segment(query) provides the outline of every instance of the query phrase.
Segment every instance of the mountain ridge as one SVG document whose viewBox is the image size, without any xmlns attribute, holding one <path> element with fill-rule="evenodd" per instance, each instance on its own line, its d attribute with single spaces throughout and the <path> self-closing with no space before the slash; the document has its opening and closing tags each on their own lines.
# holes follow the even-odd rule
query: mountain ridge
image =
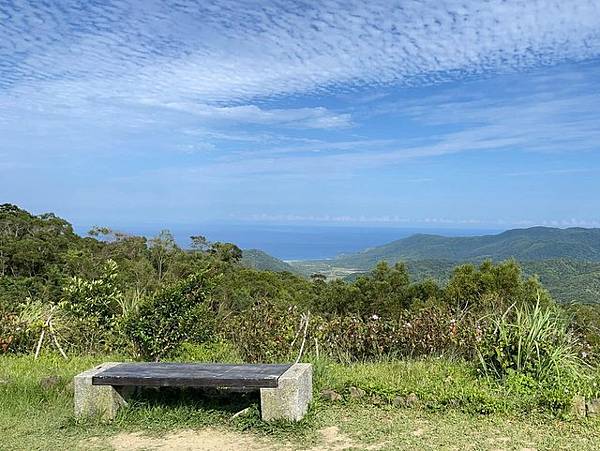
<svg viewBox="0 0 600 451">
<path fill-rule="evenodd" d="M 524 261 L 533 261 L 564 258 L 580 261 L 600 262 L 600 229 L 575 227 L 562 229 L 549 227 L 534 227 L 521 229 L 512 229 L 493 235 L 487 235 L 460 237 L 449 237 L 432 234 L 417 234 L 358 252 L 340 255 L 328 261 L 331 265 L 367 269 L 383 260 L 392 263 L 404 260 L 438 260 L 461 261 L 504 260 L 512 258 Z"/>
<path fill-rule="evenodd" d="M 285 262 L 257 249 L 243 250 L 242 265 L 262 270 L 292 272 L 306 277 L 316 273 L 321 273 L 332 279 L 339 278 L 350 280 L 368 272 L 380 261 L 391 263 L 405 262 L 414 280 L 432 278 L 442 283 L 448 279 L 454 267 L 464 263 L 479 263 L 488 259 L 497 262 L 512 259 L 518 261 L 527 276 L 537 276 L 559 302 L 600 303 L 600 229 L 589 229 L 578 227 L 563 229 L 548 227 L 535 227 L 523 229 L 512 229 L 497 234 L 468 237 L 448 237 L 432 234 L 417 234 L 358 252 L 339 255 L 333 259 Z"/>
</svg>

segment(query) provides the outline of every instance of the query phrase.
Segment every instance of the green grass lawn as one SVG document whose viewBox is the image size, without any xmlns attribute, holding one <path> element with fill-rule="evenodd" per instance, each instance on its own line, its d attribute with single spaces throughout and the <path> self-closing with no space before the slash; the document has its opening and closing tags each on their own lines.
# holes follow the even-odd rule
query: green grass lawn
<svg viewBox="0 0 600 451">
<path fill-rule="evenodd" d="M 72 376 L 103 361 L 124 360 L 116 356 L 78 357 L 66 361 L 54 356 L 46 356 L 37 361 L 30 357 L 0 357 L 0 450 L 112 449 L 143 448 L 175 449 L 186 446 L 199 446 L 207 437 L 220 441 L 221 447 L 235 449 L 272 448 L 361 449 L 463 449 L 597 449 L 600 438 L 600 421 L 596 419 L 578 420 L 564 415 L 548 403 L 548 394 L 536 389 L 518 391 L 478 378 L 469 365 L 448 360 L 400 361 L 372 364 L 342 365 L 315 361 L 315 401 L 308 416 L 298 424 L 281 423 L 267 424 L 260 420 L 256 397 L 238 395 L 222 398 L 186 391 L 170 391 L 148 392 L 137 398 L 110 425 L 92 421 L 77 422 L 73 417 Z M 319 393 L 322 388 L 331 388 L 343 396 L 342 400 L 334 402 L 321 399 Z M 418 401 L 409 407 L 397 405 L 397 400 L 411 393 L 416 394 Z M 351 398 L 348 391 L 351 386 L 362 388 L 366 392 L 361 398 Z M 233 413 L 249 406 L 249 414 L 232 420 Z"/>
</svg>

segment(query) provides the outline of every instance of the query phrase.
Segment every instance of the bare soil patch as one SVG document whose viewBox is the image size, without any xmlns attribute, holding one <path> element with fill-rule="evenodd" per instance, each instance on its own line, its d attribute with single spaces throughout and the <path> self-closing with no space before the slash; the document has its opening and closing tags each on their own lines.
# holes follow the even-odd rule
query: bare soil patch
<svg viewBox="0 0 600 451">
<path fill-rule="evenodd" d="M 147 451 L 151 450 L 168 451 L 220 451 L 224 450 L 241 451 L 291 450 L 300 448 L 310 451 L 340 451 L 348 449 L 364 449 L 375 450 L 380 449 L 383 445 L 374 445 L 366 447 L 356 442 L 341 432 L 336 425 L 319 430 L 320 441 L 316 446 L 306 448 L 297 443 L 278 443 L 271 439 L 259 437 L 254 435 L 211 428 L 199 430 L 181 430 L 159 437 L 149 436 L 139 432 L 131 433 L 120 433 L 107 439 L 95 438 L 86 442 L 93 448 L 97 446 L 110 446 L 116 451 Z"/>
<path fill-rule="evenodd" d="M 267 440 L 248 434 L 224 431 L 219 429 L 208 428 L 200 430 L 182 430 L 173 432 L 160 437 L 149 436 L 139 432 L 131 433 L 120 433 L 110 438 L 101 440 L 97 438 L 92 440 L 92 445 L 108 445 L 117 451 L 130 451 L 152 450 L 169 451 L 173 450 L 188 451 L 205 451 L 230 450 L 234 451 L 241 450 L 245 451 L 254 450 L 261 451 L 279 449 L 276 444 Z"/>
</svg>

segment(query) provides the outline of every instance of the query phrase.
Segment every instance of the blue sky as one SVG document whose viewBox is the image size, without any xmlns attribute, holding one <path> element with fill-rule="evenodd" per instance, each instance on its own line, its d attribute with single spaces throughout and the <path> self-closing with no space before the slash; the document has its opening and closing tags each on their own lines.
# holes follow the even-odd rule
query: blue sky
<svg viewBox="0 0 600 451">
<path fill-rule="evenodd" d="M 257 222 L 287 224 L 370 224 L 413 227 L 505 228 L 538 224 L 562 226 L 600 226 L 600 4 L 597 0 L 453 1 L 215 1 L 0 1 L 0 201 L 15 203 L 35 212 L 54 211 L 77 224 L 173 224 Z"/>
</svg>

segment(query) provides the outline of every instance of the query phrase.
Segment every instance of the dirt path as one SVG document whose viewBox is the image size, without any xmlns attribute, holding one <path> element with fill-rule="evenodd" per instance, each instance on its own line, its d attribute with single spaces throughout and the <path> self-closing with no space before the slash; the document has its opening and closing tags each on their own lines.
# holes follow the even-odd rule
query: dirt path
<svg viewBox="0 0 600 451">
<path fill-rule="evenodd" d="M 278 443 L 271 439 L 259 437 L 251 434 L 240 433 L 210 428 L 199 430 L 180 430 L 161 437 L 148 436 L 141 433 L 121 433 L 106 440 L 97 438 L 87 441 L 86 448 L 107 444 L 117 451 L 140 451 L 145 450 L 176 451 L 222 451 L 226 450 L 239 451 L 294 450 L 302 444 Z M 328 450 L 337 451 L 354 448 L 375 450 L 380 449 L 382 445 L 367 447 L 361 446 L 343 433 L 335 426 L 324 428 L 319 431 L 321 438 L 318 445 L 310 448 L 304 448 L 310 451 L 324 451 Z"/>
</svg>

